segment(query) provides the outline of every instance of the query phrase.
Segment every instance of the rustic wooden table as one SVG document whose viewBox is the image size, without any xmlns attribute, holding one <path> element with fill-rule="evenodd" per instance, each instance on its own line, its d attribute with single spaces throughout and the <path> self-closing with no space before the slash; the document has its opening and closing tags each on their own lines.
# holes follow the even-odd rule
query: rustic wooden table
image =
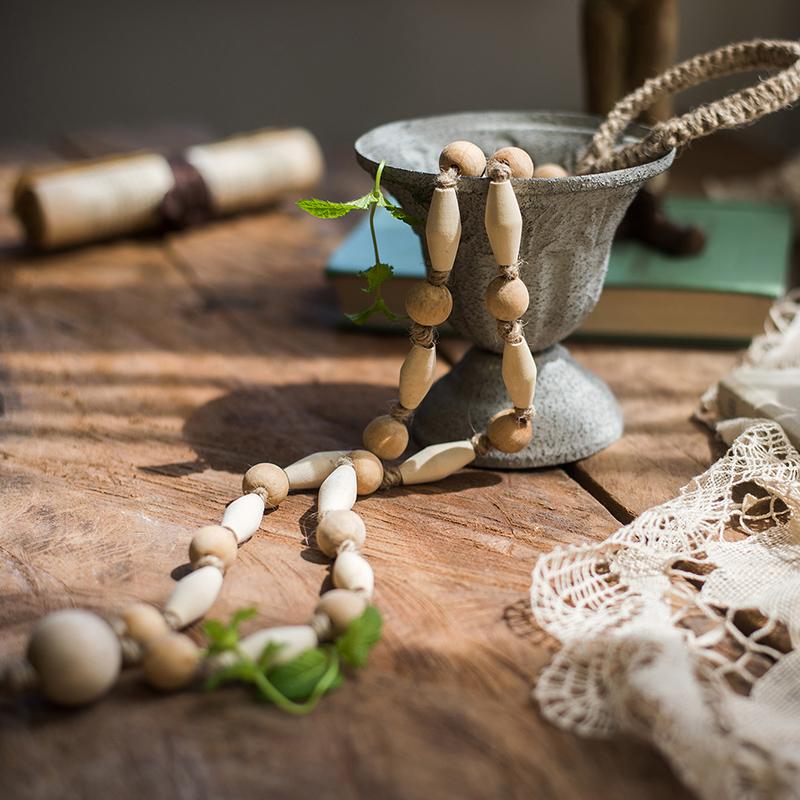
<svg viewBox="0 0 800 800">
<path fill-rule="evenodd" d="M 437 485 L 394 490 L 358 502 L 369 532 L 365 551 L 377 574 L 376 601 L 385 616 L 385 637 L 365 671 L 332 695 L 308 718 L 293 718 L 258 703 L 243 689 L 159 696 L 128 676 L 106 701 L 81 711 L 63 711 L 31 698 L 0 703 L 0 784 L 2 797 L 123 798 L 225 797 L 552 798 L 673 798 L 687 795 L 658 754 L 634 740 L 587 741 L 562 732 L 544 721 L 530 697 L 533 681 L 556 647 L 532 627 L 525 612 L 530 571 L 538 555 L 557 545 L 601 540 L 643 510 L 670 497 L 715 457 L 708 435 L 689 420 L 697 397 L 736 360 L 733 352 L 655 347 L 574 345 L 573 354 L 609 382 L 624 407 L 627 431 L 621 441 L 591 459 L 563 468 L 518 472 L 467 470 Z M 0 204 L 0 335 L 3 408 L 0 472 L 0 646 L 4 654 L 20 650 L 35 620 L 52 609 L 81 605 L 109 615 L 134 599 L 162 602 L 182 572 L 193 529 L 218 519 L 225 503 L 237 494 L 244 469 L 262 459 L 286 464 L 305 453 L 357 444 L 363 425 L 395 396 L 398 370 L 408 346 L 403 339 L 338 331 L 335 303 L 321 272 L 327 255 L 345 232 L 342 224 L 318 222 L 289 207 L 170 236 L 119 241 L 48 256 L 27 256 L 8 208 L 13 162 L 6 160 Z M 313 527 L 314 496 L 299 493 L 265 517 L 259 534 L 243 548 L 213 613 L 220 617 L 246 604 L 260 609 L 252 627 L 303 621 L 329 574 L 327 561 L 308 539 Z M 349 164 L 322 191 L 337 197 L 364 181 Z M 442 347 L 442 373 L 460 349 L 452 342 Z"/>
</svg>

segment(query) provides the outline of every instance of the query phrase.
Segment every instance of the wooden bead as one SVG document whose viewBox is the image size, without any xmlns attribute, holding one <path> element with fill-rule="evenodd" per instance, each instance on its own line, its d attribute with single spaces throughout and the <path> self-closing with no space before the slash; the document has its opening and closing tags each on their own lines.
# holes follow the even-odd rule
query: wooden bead
<svg viewBox="0 0 800 800">
<path fill-rule="evenodd" d="M 228 528 L 215 525 L 201 527 L 195 532 L 189 547 L 189 559 L 193 569 L 208 565 L 219 566 L 225 571 L 235 561 L 238 551 L 238 544 L 235 534 Z"/>
<path fill-rule="evenodd" d="M 315 648 L 319 642 L 313 627 L 306 625 L 295 625 L 261 629 L 241 639 L 239 643 L 239 650 L 247 657 L 253 660 L 258 660 L 268 645 L 273 643 L 279 646 L 273 657 L 272 663 L 276 665 L 289 662 L 302 653 Z M 213 670 L 226 666 L 235 661 L 238 656 L 234 653 L 227 652 L 213 658 L 209 665 Z"/>
<path fill-rule="evenodd" d="M 374 589 L 374 574 L 370 565 L 364 557 L 355 551 L 343 551 L 335 560 L 332 572 L 332 580 L 335 587 L 361 593 L 368 599 L 372 596 Z"/>
<path fill-rule="evenodd" d="M 489 184 L 485 214 L 485 227 L 496 262 L 500 265 L 506 266 L 516 264 L 519 256 L 522 228 L 522 218 L 518 202 L 512 185 L 509 181 L 493 182 Z"/>
<path fill-rule="evenodd" d="M 149 642 L 166 634 L 170 631 L 169 627 L 161 612 L 155 607 L 146 603 L 134 603 L 122 611 L 121 618 L 125 624 L 126 634 L 141 645 L 146 646 Z"/>
<path fill-rule="evenodd" d="M 383 465 L 377 456 L 366 450 L 356 450 L 348 453 L 356 472 L 357 488 L 357 495 L 369 495 L 376 491 L 381 485 L 384 473 Z"/>
<path fill-rule="evenodd" d="M 201 657 L 201 652 L 197 645 L 187 636 L 180 633 L 172 632 L 152 642 L 144 652 L 142 664 L 145 680 L 150 686 L 163 691 L 172 691 L 183 687 L 190 683 L 196 673 Z"/>
<path fill-rule="evenodd" d="M 445 170 L 455 167 L 462 176 L 480 177 L 486 169 L 486 158 L 483 152 L 477 145 L 465 140 L 457 140 L 447 145 L 440 154 L 439 163 L 440 170 Z"/>
<path fill-rule="evenodd" d="M 530 443 L 532 436 L 532 424 L 528 419 L 521 423 L 517 422 L 517 415 L 513 408 L 499 412 L 490 421 L 487 431 L 488 437 L 494 447 L 504 453 L 515 453 L 523 449 Z"/>
<path fill-rule="evenodd" d="M 532 405 L 534 400 L 537 371 L 536 365 L 525 338 L 518 343 L 505 342 L 502 360 L 502 374 L 505 385 L 513 406 L 524 409 Z"/>
<path fill-rule="evenodd" d="M 64 705 L 79 705 L 93 702 L 106 693 L 116 681 L 120 670 L 122 659 L 119 641 L 111 626 L 95 614 L 80 609 L 68 609 L 49 614 L 40 621 L 34 630 L 29 644 L 27 656 L 38 676 L 43 694 L 51 701 Z"/>
<path fill-rule="evenodd" d="M 372 420 L 365 428 L 363 434 L 363 443 L 367 449 L 381 459 L 390 460 L 397 458 L 404 452 L 408 444 L 408 432 L 406 426 L 402 423 L 388 415 L 382 415 Z"/>
<path fill-rule="evenodd" d="M 348 451 L 341 450 L 337 451 L 326 451 L 310 454 L 288 466 L 284 470 L 288 478 L 291 490 L 314 489 L 319 488 L 323 482 L 333 470 L 342 457 L 348 455 Z"/>
<path fill-rule="evenodd" d="M 413 345 L 405 359 L 400 371 L 399 380 L 399 401 L 402 406 L 412 410 L 417 408 L 428 392 L 434 380 L 436 367 L 436 351 L 435 346 L 427 347 Z"/>
<path fill-rule="evenodd" d="M 356 501 L 357 493 L 357 482 L 355 469 L 352 465 L 346 463 L 336 467 L 333 471 L 325 480 L 319 489 L 318 500 L 318 513 L 320 517 L 331 511 L 350 510 Z"/>
<path fill-rule="evenodd" d="M 491 159 L 507 164 L 511 170 L 513 179 L 528 179 L 534 176 L 534 163 L 530 155 L 524 150 L 518 147 L 505 147 L 496 151 L 491 157 Z"/>
<path fill-rule="evenodd" d="M 222 525 L 232 530 L 240 544 L 250 539 L 260 526 L 265 508 L 264 500 L 258 495 L 250 493 L 238 498 L 228 505 L 223 514 Z"/>
<path fill-rule="evenodd" d="M 326 592 L 322 595 L 315 609 L 315 613 L 322 613 L 328 616 L 331 621 L 334 633 L 339 634 L 343 633 L 353 621 L 359 618 L 365 611 L 367 603 L 364 597 L 346 589 L 335 589 Z"/>
<path fill-rule="evenodd" d="M 248 469 L 243 478 L 243 492 L 247 494 L 259 489 L 264 491 L 267 495 L 265 503 L 267 507 L 275 508 L 288 497 L 289 487 L 289 480 L 284 470 L 275 464 L 269 463 L 259 463 Z"/>
<path fill-rule="evenodd" d="M 366 529 L 363 521 L 357 513 L 351 510 L 335 510 L 327 513 L 319 519 L 316 531 L 316 538 L 317 544 L 324 554 L 332 558 L 336 557 L 339 548 L 346 542 L 352 542 L 356 550 L 360 549 L 364 544 L 366 537 Z"/>
<path fill-rule="evenodd" d="M 439 326 L 447 320 L 452 310 L 453 300 L 449 289 L 443 285 L 436 286 L 425 281 L 419 281 L 407 294 L 405 300 L 405 309 L 411 319 L 421 325 L 430 326 Z"/>
<path fill-rule="evenodd" d="M 431 267 L 435 271 L 446 272 L 452 269 L 459 244 L 461 235 L 461 224 L 459 206 L 455 188 L 436 188 L 433 194 L 426 222 L 426 241 Z"/>
<path fill-rule="evenodd" d="M 171 626 L 176 629 L 183 628 L 204 617 L 214 603 L 222 586 L 223 580 L 222 572 L 214 566 L 204 566 L 185 576 L 179 580 L 165 606 L 164 614 Z"/>
<path fill-rule="evenodd" d="M 499 276 L 491 281 L 486 290 L 486 304 L 489 311 L 496 319 L 504 321 L 513 321 L 519 318 L 527 311 L 529 303 L 529 294 L 527 288 L 522 280 L 518 278 L 509 280 Z"/>
<path fill-rule="evenodd" d="M 549 179 L 565 177 L 568 175 L 567 171 L 560 165 L 553 163 L 545 163 L 535 168 L 533 175 L 534 178 L 543 179 Z"/>
<path fill-rule="evenodd" d="M 416 453 L 399 466 L 403 484 L 408 485 L 435 482 L 449 476 L 473 461 L 475 457 L 474 447 L 469 440 L 463 440 L 438 444 L 429 446 Z"/>
</svg>

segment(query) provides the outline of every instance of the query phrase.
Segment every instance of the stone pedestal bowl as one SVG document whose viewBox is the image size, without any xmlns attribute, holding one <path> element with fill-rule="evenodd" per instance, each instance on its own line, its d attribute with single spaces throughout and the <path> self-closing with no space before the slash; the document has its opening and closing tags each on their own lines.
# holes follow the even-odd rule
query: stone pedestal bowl
<svg viewBox="0 0 800 800">
<path fill-rule="evenodd" d="M 521 276 L 530 292 L 530 306 L 524 317 L 524 333 L 538 366 L 533 439 L 528 447 L 513 455 L 493 451 L 475 461 L 478 466 L 512 468 L 551 466 L 587 457 L 620 438 L 623 426 L 621 411 L 611 391 L 601 379 L 577 363 L 560 342 L 578 328 L 596 304 L 602 289 L 614 233 L 637 189 L 671 165 L 673 153 L 640 166 L 594 175 L 512 181 L 522 211 Z M 457 114 L 397 122 L 378 127 L 359 138 L 355 145 L 358 162 L 373 176 L 381 159 L 386 161 L 382 184 L 408 213 L 425 221 L 438 171 L 438 154 L 448 142 L 464 138 L 480 146 L 487 156 L 502 146 L 513 145 L 526 149 L 537 163 L 557 162 L 571 172 L 601 120 L 577 113 L 523 112 L 488 112 Z M 510 406 L 501 375 L 502 340 L 498 335 L 494 318 L 486 311 L 484 293 L 497 270 L 484 226 L 484 213 L 489 180 L 462 176 L 457 187 L 463 233 L 449 284 L 455 302 L 449 323 L 474 344 L 461 361 L 434 385 L 415 415 L 411 433 L 420 445 L 465 438 L 484 428 L 493 414 Z M 424 227 L 417 231 L 425 248 Z"/>
</svg>

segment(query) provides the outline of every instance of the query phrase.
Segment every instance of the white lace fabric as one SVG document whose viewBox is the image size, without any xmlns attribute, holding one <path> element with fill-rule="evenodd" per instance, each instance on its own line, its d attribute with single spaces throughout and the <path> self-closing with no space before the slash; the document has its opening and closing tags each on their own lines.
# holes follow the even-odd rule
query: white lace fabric
<svg viewBox="0 0 800 800">
<path fill-rule="evenodd" d="M 683 489 L 678 497 L 647 511 L 600 544 L 558 549 L 540 558 L 532 573 L 531 603 L 536 623 L 564 645 L 539 678 L 534 695 L 547 719 L 580 735 L 605 736 L 624 731 L 646 738 L 659 748 L 685 783 L 703 798 L 800 798 L 800 649 L 795 650 L 800 640 L 800 457 L 777 424 L 761 421 L 740 435 L 725 456 Z"/>
</svg>

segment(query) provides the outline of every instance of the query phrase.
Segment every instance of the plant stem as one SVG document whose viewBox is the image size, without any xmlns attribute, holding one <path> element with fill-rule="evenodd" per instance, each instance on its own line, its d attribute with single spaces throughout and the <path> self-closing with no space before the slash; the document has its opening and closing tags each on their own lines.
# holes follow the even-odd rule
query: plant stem
<svg viewBox="0 0 800 800">
<path fill-rule="evenodd" d="M 375 258 L 375 264 L 380 263 L 380 257 L 374 223 L 374 218 L 377 208 L 377 203 L 370 204 L 369 217 L 370 231 L 372 240 Z M 377 168 L 373 192 L 377 198 L 381 193 L 380 184 L 385 163 L 385 161 L 381 161 Z"/>
</svg>

